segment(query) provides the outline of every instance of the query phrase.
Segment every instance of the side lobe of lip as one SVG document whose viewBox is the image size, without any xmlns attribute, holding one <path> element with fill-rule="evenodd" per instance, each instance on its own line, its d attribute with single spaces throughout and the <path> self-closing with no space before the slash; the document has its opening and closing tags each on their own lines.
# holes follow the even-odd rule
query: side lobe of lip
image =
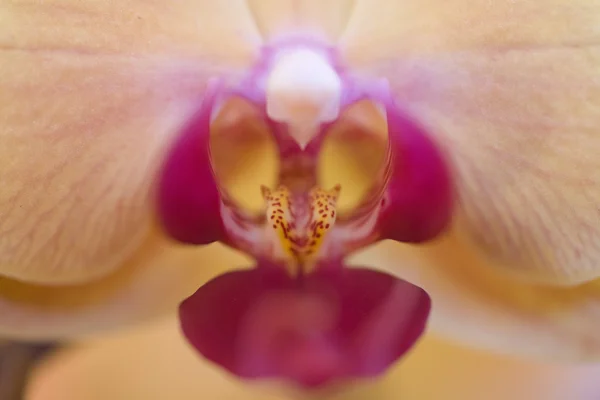
<svg viewBox="0 0 600 400">
<path fill-rule="evenodd" d="M 180 132 L 171 149 L 167 154 L 158 182 L 158 191 L 157 208 L 159 219 L 165 231 L 174 239 L 184 243 L 195 244 L 208 244 L 224 237 L 224 230 L 220 213 L 221 200 L 211 165 L 209 145 L 210 133 L 210 119 L 215 95 L 209 92 L 205 97 L 200 108 L 190 119 Z"/>
<path fill-rule="evenodd" d="M 383 237 L 398 241 L 416 243 L 431 240 L 440 234 L 450 223 L 453 204 L 453 189 L 450 170 L 438 144 L 434 142 L 424 130 L 406 116 L 393 104 L 389 104 L 387 109 L 388 132 L 392 154 L 391 176 L 387 188 L 388 203 L 380 216 L 380 227 Z"/>
</svg>

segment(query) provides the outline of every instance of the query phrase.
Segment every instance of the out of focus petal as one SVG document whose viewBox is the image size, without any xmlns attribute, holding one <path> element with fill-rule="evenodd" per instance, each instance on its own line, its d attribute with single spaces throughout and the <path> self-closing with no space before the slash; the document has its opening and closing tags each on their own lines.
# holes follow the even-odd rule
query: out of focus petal
<svg viewBox="0 0 600 400">
<path fill-rule="evenodd" d="M 277 39 L 284 36 L 303 34 L 334 43 L 344 30 L 353 11 L 355 0 L 329 0 L 325 2 L 318 0 L 248 0 L 249 8 L 253 14 L 259 30 L 265 39 Z"/>
<path fill-rule="evenodd" d="M 431 55 L 397 60 L 378 69 L 379 73 L 389 76 L 398 101 L 435 136 L 436 140 L 446 149 L 454 168 L 459 207 L 455 221 L 467 234 L 478 250 L 486 255 L 489 263 L 521 278 L 536 282 L 563 285 L 577 284 L 600 276 L 600 214 L 597 207 L 600 202 L 600 141 L 600 46 L 548 48 L 507 51 L 487 51 Z"/>
<path fill-rule="evenodd" d="M 531 281 L 563 285 L 577 284 L 600 276 L 600 158 L 596 156 L 600 151 L 600 4 L 581 0 L 566 3 L 559 1 L 467 1 L 448 3 L 432 1 L 358 3 L 343 41 L 344 51 L 352 64 L 378 76 L 387 77 L 398 101 L 425 127 L 446 150 L 454 167 L 460 208 L 456 219 L 479 249 L 487 255 L 489 263 Z"/>
<path fill-rule="evenodd" d="M 0 278 L 0 336 L 24 339 L 61 339 L 104 332 L 109 329 L 146 321 L 155 317 L 172 313 L 181 301 L 214 276 L 224 272 L 233 265 L 249 262 L 246 258 L 219 245 L 202 248 L 175 246 L 161 235 L 154 231 L 134 253 L 113 273 L 92 282 L 76 285 L 42 286 L 23 283 L 7 278 Z"/>
<path fill-rule="evenodd" d="M 42 4 L 19 1 L 0 4 L 0 157 L 2 161 L 0 198 L 0 273 L 8 277 L 34 283 L 68 284 L 85 282 L 112 273 L 133 254 L 148 232 L 152 204 L 150 190 L 151 182 L 162 160 L 164 149 L 200 100 L 208 77 L 218 72 L 233 74 L 252 60 L 259 39 L 247 9 L 242 2 L 219 3 L 186 1 L 171 5 L 155 2 L 129 2 L 125 4 L 99 1 L 52 1 Z"/>
<path fill-rule="evenodd" d="M 600 364 L 578 366 L 551 362 L 537 362 L 483 352 L 463 347 L 431 335 L 394 371 L 387 376 L 376 389 L 383 399 L 395 400 L 400 397 L 413 400 L 432 400 L 437 399 L 460 400 L 508 400 L 529 400 L 533 399 L 556 400 L 570 399 L 595 400 L 600 392 L 600 383 L 597 379 L 600 369 Z M 358 400 L 362 397 L 348 396 L 348 400 Z"/>
<path fill-rule="evenodd" d="M 504 51 L 508 49 L 525 50 L 535 48 L 566 47 L 579 47 L 598 43 L 600 38 L 600 4 L 594 1 L 584 0 L 565 1 L 559 0 L 530 0 L 512 1 L 464 0 L 448 2 L 443 0 L 415 0 L 399 1 L 377 0 L 357 0 L 347 27 L 341 38 L 341 46 L 352 63 L 368 65 L 379 59 L 401 58 L 411 54 L 438 54 L 453 51 Z"/>
<path fill-rule="evenodd" d="M 422 287 L 430 294 L 433 303 L 431 330 L 470 346 L 504 353 L 540 357 L 544 359 L 568 361 L 596 361 L 600 359 L 600 338 L 596 332 L 600 323 L 600 284 L 597 280 L 575 287 L 551 287 L 528 283 L 514 278 L 486 262 L 485 258 L 481 257 L 461 232 L 455 230 L 435 243 L 424 245 L 418 248 L 389 242 L 380 244 L 356 256 L 352 263 L 361 264 L 368 260 L 373 266 L 388 272 L 393 272 Z"/>
<path fill-rule="evenodd" d="M 151 206 L 148 202 L 151 180 L 157 169 L 164 147 L 172 133 L 178 129 L 192 101 L 197 100 L 204 87 L 202 73 L 174 68 L 164 62 L 144 62 L 106 57 L 59 54 L 49 56 L 36 52 L 8 51 L 3 54 L 0 66 L 0 122 L 0 158 L 2 162 L 2 183 L 0 194 L 0 272 L 6 276 L 39 283 L 73 283 L 103 276 L 119 267 L 141 243 L 149 228 Z"/>
<path fill-rule="evenodd" d="M 436 142 L 448 153 L 456 184 L 458 204 L 452 233 L 438 243 L 418 248 L 382 245 L 380 265 L 422 286 L 433 296 L 434 310 L 432 328 L 472 345 L 508 352 L 574 359 L 599 359 L 600 351 L 597 329 L 600 319 L 600 214 L 597 207 L 600 202 L 600 135 L 600 43 L 599 4 L 587 1 L 563 2 L 551 0 L 510 2 L 471 1 L 447 3 L 437 1 L 415 2 L 359 2 L 342 42 L 345 54 L 353 64 L 368 73 L 388 78 L 398 103 L 433 135 Z M 366 254 L 358 263 L 380 257 Z"/>
<path fill-rule="evenodd" d="M 261 39 L 245 0 L 230 0 L 226 2 L 215 2 L 204 0 L 182 0 L 170 2 L 135 0 L 126 2 L 108 2 L 101 0 L 51 0 L 40 2 L 29 0 L 4 1 L 0 6 L 0 48 L 4 59 L 6 51 L 31 52 L 41 52 L 54 56 L 58 53 L 67 53 L 75 57 L 84 57 L 88 55 L 118 55 L 123 57 L 145 55 L 165 56 L 169 58 L 191 57 L 202 58 L 211 63 L 224 61 L 228 64 L 246 65 L 248 57 L 253 56 Z"/>
<path fill-rule="evenodd" d="M 34 375 L 26 400 L 159 400 L 170 398 L 181 400 L 204 398 L 219 400 L 241 399 L 290 400 L 299 398 L 285 394 L 277 394 L 229 379 L 205 363 L 200 363 L 180 335 L 174 320 L 145 329 L 111 337 L 61 352 L 43 364 Z M 559 400 L 570 398 L 581 400 L 595 400 L 600 390 L 600 384 L 597 379 L 600 366 L 571 366 L 525 361 L 482 353 L 460 347 L 429 337 L 422 341 L 406 359 L 379 382 L 347 388 L 337 394 L 333 393 L 322 396 L 333 400 L 358 400 L 368 398 L 395 400 L 399 398 L 426 400 L 442 398 L 446 399 L 477 400 L 484 398 L 492 400 L 528 400 L 532 399 Z"/>
</svg>

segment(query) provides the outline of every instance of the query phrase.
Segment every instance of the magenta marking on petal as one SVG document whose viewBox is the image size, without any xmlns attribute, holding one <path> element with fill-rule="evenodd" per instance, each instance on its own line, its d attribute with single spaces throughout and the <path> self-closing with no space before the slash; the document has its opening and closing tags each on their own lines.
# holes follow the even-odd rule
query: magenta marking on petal
<svg viewBox="0 0 600 400">
<path fill-rule="evenodd" d="M 185 243 L 198 244 L 208 244 L 221 238 L 224 232 L 220 213 L 220 198 L 211 165 L 209 150 L 210 124 L 211 113 L 215 99 L 216 89 L 207 91 L 200 108 L 192 117 L 176 139 L 173 146 L 167 155 L 158 184 L 158 202 L 157 206 L 159 218 L 166 232 L 175 239 Z"/>
<path fill-rule="evenodd" d="M 284 273 L 282 268 L 280 275 L 275 269 L 273 275 L 262 274 L 260 268 L 250 270 L 234 271 L 218 276 L 201 287 L 180 305 L 179 313 L 182 330 L 189 341 L 204 357 L 220 365 L 231 372 L 239 375 L 237 357 L 239 337 L 242 333 L 242 327 L 243 319 L 252 305 L 267 291 L 290 287 L 290 281 Z"/>
<path fill-rule="evenodd" d="M 451 219 L 453 202 L 453 190 L 450 172 L 439 146 L 432 141 L 426 132 L 407 117 L 390 101 L 386 106 L 388 127 L 388 132 L 392 155 L 391 175 L 388 183 L 386 197 L 381 201 L 385 202 L 379 224 L 382 236 L 391 239 L 404 242 L 420 242 L 432 239 L 438 235 L 448 226 Z"/>
<path fill-rule="evenodd" d="M 308 388 L 315 387 L 357 377 L 373 377 L 385 371 L 409 349 L 424 331 L 430 308 L 430 297 L 420 288 L 386 274 L 365 269 L 322 268 L 298 281 L 285 276 L 282 268 L 261 264 L 255 269 L 228 273 L 212 280 L 183 302 L 180 308 L 180 320 L 183 331 L 189 341 L 203 356 L 239 376 L 247 379 L 268 378 L 280 378 Z"/>
<path fill-rule="evenodd" d="M 375 376 L 381 374 L 393 363 L 410 349 L 424 332 L 431 308 L 431 299 L 424 290 L 403 280 L 398 279 L 386 274 L 368 269 L 353 269 L 348 271 L 349 276 L 345 284 L 342 320 L 345 325 L 340 326 L 343 331 L 355 327 L 353 339 L 356 360 L 355 365 L 355 373 L 365 376 Z"/>
</svg>

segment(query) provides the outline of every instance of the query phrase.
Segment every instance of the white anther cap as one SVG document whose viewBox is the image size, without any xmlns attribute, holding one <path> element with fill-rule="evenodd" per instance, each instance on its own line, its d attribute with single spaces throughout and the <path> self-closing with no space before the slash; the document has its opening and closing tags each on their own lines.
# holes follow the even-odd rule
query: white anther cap
<svg viewBox="0 0 600 400">
<path fill-rule="evenodd" d="M 266 108 L 268 116 L 275 121 L 287 123 L 293 137 L 303 149 L 317 133 L 319 124 L 335 120 L 339 116 L 342 84 L 341 79 L 325 56 L 309 49 L 301 48 L 281 54 L 274 64 L 268 75 L 266 83 Z"/>
</svg>

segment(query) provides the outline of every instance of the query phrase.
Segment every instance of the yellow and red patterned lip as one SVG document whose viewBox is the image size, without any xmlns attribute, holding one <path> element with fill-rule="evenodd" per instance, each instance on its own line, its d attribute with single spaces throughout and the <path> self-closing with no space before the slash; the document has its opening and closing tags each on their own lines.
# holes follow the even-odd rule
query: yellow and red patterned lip
<svg viewBox="0 0 600 400">
<path fill-rule="evenodd" d="M 218 79 L 211 84 L 199 109 L 184 128 L 166 160 L 158 186 L 158 214 L 166 232 L 180 242 L 203 245 L 217 240 L 252 256 L 256 261 L 255 269 L 223 275 L 205 285 L 181 305 L 180 314 L 184 334 L 202 355 L 242 377 L 280 377 L 305 386 L 319 386 L 336 380 L 381 373 L 411 346 L 424 330 L 430 306 L 429 297 L 422 289 L 383 273 L 345 268 L 344 259 L 352 252 L 382 239 L 416 243 L 436 238 L 449 223 L 452 205 L 452 188 L 449 170 L 440 151 L 424 130 L 397 108 L 382 82 L 356 76 L 344 70 L 332 51 L 310 42 L 288 42 L 265 50 L 263 58 L 244 80 L 231 88 Z M 265 162 L 273 168 L 269 174 L 261 175 L 252 170 Z M 264 337 L 287 337 L 285 344 L 263 341 Z M 351 157 L 345 165 L 333 163 L 342 153 Z M 282 319 L 280 308 L 288 306 L 289 315 Z M 258 197 L 258 203 L 250 205 L 252 196 Z M 246 191 L 237 192 L 236 185 L 244 186 Z M 225 305 L 234 300 L 237 305 Z"/>
<path fill-rule="evenodd" d="M 328 250 L 326 246 L 329 232 L 333 229 L 336 221 L 336 203 L 340 193 L 339 185 L 328 191 L 316 187 L 312 188 L 308 194 L 294 194 L 284 186 L 280 186 L 275 192 L 263 186 L 263 194 L 267 207 L 267 230 L 273 229 L 273 236 L 274 248 L 282 250 L 276 256 L 282 264 L 286 266 L 292 276 L 309 272 L 322 256 L 322 252 Z"/>
</svg>

